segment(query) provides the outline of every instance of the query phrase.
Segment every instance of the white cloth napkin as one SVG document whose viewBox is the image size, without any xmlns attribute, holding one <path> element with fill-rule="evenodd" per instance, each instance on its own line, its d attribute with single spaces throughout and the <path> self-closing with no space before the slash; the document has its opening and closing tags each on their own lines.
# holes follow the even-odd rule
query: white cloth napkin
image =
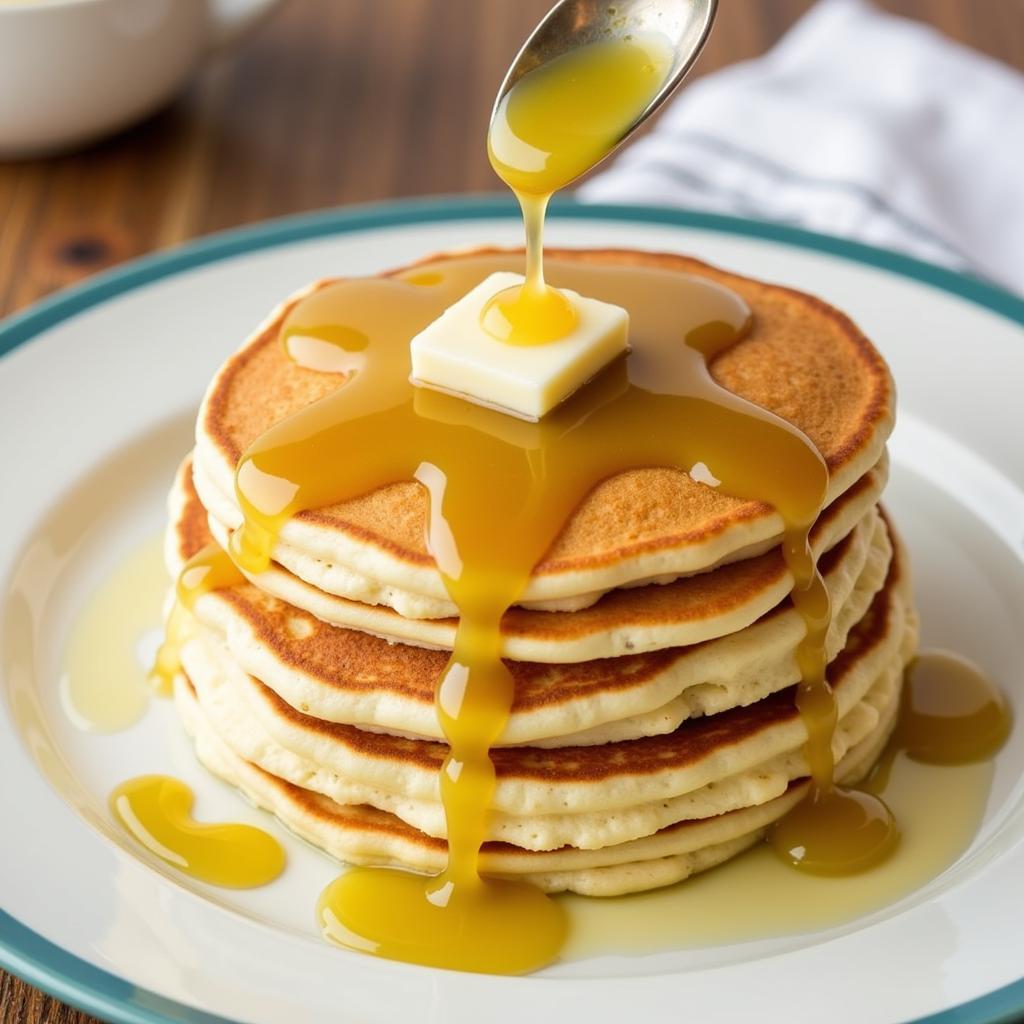
<svg viewBox="0 0 1024 1024">
<path fill-rule="evenodd" d="M 626 150 L 609 168 L 578 188 L 579 199 L 597 202 L 668 204 L 783 222 L 891 248 L 983 277 L 1024 294 L 1024 75 L 954 43 L 924 25 L 882 13 L 863 0 L 821 0 L 774 49 L 760 59 L 726 68 L 692 84 L 673 100 L 653 131 Z M 742 17 L 744 7 L 725 3 L 718 17 Z"/>
</svg>

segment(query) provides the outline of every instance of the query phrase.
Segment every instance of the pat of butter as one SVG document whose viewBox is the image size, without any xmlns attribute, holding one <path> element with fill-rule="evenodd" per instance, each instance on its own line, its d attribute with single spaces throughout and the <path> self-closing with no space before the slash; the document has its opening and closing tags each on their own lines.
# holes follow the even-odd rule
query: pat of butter
<svg viewBox="0 0 1024 1024">
<path fill-rule="evenodd" d="M 412 382 L 456 395 L 479 404 L 495 407 L 535 422 L 575 392 L 615 358 L 628 350 L 628 312 L 620 307 L 564 290 L 564 294 L 575 304 L 578 321 L 572 332 L 563 338 L 540 345 L 512 345 L 494 338 L 481 326 L 481 313 L 488 300 L 500 291 L 523 283 L 523 276 L 508 272 L 494 273 L 460 299 L 411 341 Z"/>
</svg>

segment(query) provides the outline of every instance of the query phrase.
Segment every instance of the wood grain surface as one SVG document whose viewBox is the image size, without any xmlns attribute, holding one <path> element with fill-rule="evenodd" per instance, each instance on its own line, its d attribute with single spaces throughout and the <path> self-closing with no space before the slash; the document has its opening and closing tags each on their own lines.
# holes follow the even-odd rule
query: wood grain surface
<svg viewBox="0 0 1024 1024">
<path fill-rule="evenodd" d="M 0 165 L 0 316 L 12 312 L 55 290 L 119 262 L 223 228 L 315 208 L 411 195 L 493 190 L 499 185 L 486 161 L 483 137 L 496 86 L 523 38 L 549 6 L 552 0 L 292 0 L 237 51 L 206 66 L 174 105 L 135 129 L 74 155 Z M 932 24 L 950 36 L 1019 68 L 1024 67 L 1024 4 L 1019 0 L 884 0 L 883 7 Z M 764 52 L 810 5 L 810 0 L 723 0 L 716 27 L 694 74 L 698 76 Z M 0 972 L 0 1024 L 85 1024 L 92 1019 Z"/>
</svg>

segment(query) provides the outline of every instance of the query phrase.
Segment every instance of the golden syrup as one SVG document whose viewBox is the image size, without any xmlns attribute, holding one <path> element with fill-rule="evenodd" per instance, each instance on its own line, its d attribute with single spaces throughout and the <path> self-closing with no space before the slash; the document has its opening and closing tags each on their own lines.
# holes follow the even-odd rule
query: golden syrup
<svg viewBox="0 0 1024 1024">
<path fill-rule="evenodd" d="M 322 933 L 336 944 L 387 958 L 436 967 L 495 974 L 520 974 L 546 967 L 560 956 L 570 929 L 565 907 L 529 883 L 475 878 L 457 885 L 452 879 L 426 882 L 416 874 L 392 868 L 355 868 L 340 876 L 323 891 L 317 905 L 317 917 Z"/>
<path fill-rule="evenodd" d="M 204 882 L 228 888 L 250 888 L 267 884 L 280 874 L 285 864 L 284 850 L 276 839 L 259 828 L 244 824 L 208 824 L 196 822 L 190 815 L 194 795 L 187 785 L 174 778 L 158 775 L 148 775 L 135 778 L 119 785 L 110 795 L 110 806 L 115 819 L 143 846 L 166 863 Z"/>
<path fill-rule="evenodd" d="M 81 729 L 92 732 L 110 732 L 127 728 L 143 715 L 149 703 L 150 692 L 146 684 L 146 670 L 140 661 L 139 644 L 146 634 L 160 627 L 166 574 L 163 563 L 161 538 L 152 538 L 133 551 L 122 561 L 89 599 L 72 626 L 64 658 L 61 682 L 62 702 L 71 720 Z"/>
<path fill-rule="evenodd" d="M 941 766 L 963 766 L 990 760 L 1004 744 L 1012 728 L 1012 714 L 1004 695 L 976 664 L 954 652 L 934 649 L 919 653 L 906 670 L 898 724 L 885 754 L 879 761 L 863 788 L 872 792 L 880 792 L 886 787 L 896 756 L 904 755 L 919 763 Z"/>
<path fill-rule="evenodd" d="M 490 161 L 501 179 L 518 194 L 552 195 L 594 166 L 618 145 L 664 86 L 674 57 L 668 39 L 653 34 L 629 39 L 611 39 L 580 46 L 524 74 L 499 100 L 493 113 L 487 142 Z"/>
<path fill-rule="evenodd" d="M 915 761 L 938 765 L 963 765 L 991 758 L 1002 746 L 1010 732 L 1012 717 L 1005 697 L 979 667 L 964 657 L 948 651 L 930 650 L 919 654 L 907 670 L 899 723 L 894 739 L 896 745 Z"/>
<path fill-rule="evenodd" d="M 888 857 L 899 841 L 899 832 L 890 808 L 872 793 L 830 786 L 827 790 L 812 784 L 811 793 L 773 828 L 770 839 L 776 851 L 795 867 L 813 874 L 828 875 L 856 874 L 871 868 Z"/>
<path fill-rule="evenodd" d="M 631 315 L 633 352 L 537 424 L 410 385 L 408 340 L 503 262 L 500 258 L 478 256 L 437 265 L 444 279 L 427 290 L 396 279 L 351 280 L 328 286 L 297 304 L 281 329 L 286 342 L 300 336 L 326 340 L 366 336 L 362 367 L 336 392 L 275 426 L 250 447 L 237 467 L 236 488 L 245 523 L 232 539 L 232 556 L 251 574 L 266 569 L 280 527 L 293 515 L 409 478 L 420 480 L 431 497 L 428 543 L 461 617 L 455 649 L 438 688 L 438 710 L 451 750 L 442 778 L 450 841 L 449 867 L 441 877 L 426 880 L 384 869 L 357 869 L 332 890 L 320 912 L 334 937 L 361 935 L 359 947 L 436 964 L 443 954 L 448 966 L 503 962 L 511 972 L 536 964 L 535 949 L 555 949 L 564 923 L 554 905 L 526 883 L 517 883 L 522 914 L 533 914 L 530 945 L 520 957 L 505 943 L 499 953 L 488 949 L 498 940 L 490 885 L 477 875 L 477 857 L 494 780 L 488 749 L 505 726 L 513 686 L 501 658 L 500 620 L 582 497 L 601 479 L 640 465 L 707 466 L 727 493 L 774 503 L 787 524 L 786 556 L 798 584 L 810 593 L 821 586 L 806 538 L 827 494 L 828 472 L 818 451 L 799 430 L 717 386 L 706 367 L 717 352 L 734 343 L 748 327 L 749 309 L 733 294 L 708 282 L 665 271 L 555 264 L 560 283 L 625 307 Z M 407 922 L 444 894 L 446 909 L 431 926 L 429 947 L 410 940 Z M 372 452 L 372 458 L 351 459 L 351 452 Z"/>
<path fill-rule="evenodd" d="M 737 942 L 797 933 L 811 933 L 856 920 L 913 893 L 954 863 L 969 847 L 983 819 L 994 773 L 992 759 L 1009 735 L 1012 719 L 1005 697 L 980 668 L 963 657 L 945 650 L 923 651 L 907 669 L 897 725 L 882 757 L 853 795 L 873 794 L 884 799 L 899 823 L 898 844 L 890 839 L 886 857 L 864 863 L 869 870 L 836 876 L 833 856 L 823 856 L 825 870 L 791 872 L 765 843 L 724 865 L 669 889 L 601 901 L 576 896 L 564 897 L 572 924 L 564 956 L 574 958 L 612 953 L 622 955 Z M 942 793 L 942 811 L 936 814 L 935 793 Z M 870 817 L 853 823 L 871 828 Z M 838 851 L 839 860 L 849 856 L 845 848 Z"/>
<path fill-rule="evenodd" d="M 956 653 L 935 650 L 920 653 L 906 670 L 897 725 L 886 751 L 859 790 L 844 790 L 842 802 L 822 798 L 818 789 L 775 827 L 772 837 L 774 848 L 799 867 L 816 874 L 833 874 L 870 867 L 888 855 L 903 831 L 904 821 L 896 829 L 891 818 L 879 817 L 877 810 L 889 786 L 893 766 L 900 757 L 931 765 L 959 766 L 990 760 L 1009 736 L 1012 721 L 1006 698 L 980 668 Z"/>
<path fill-rule="evenodd" d="M 879 792 L 900 824 L 900 841 L 886 859 L 865 872 L 841 876 L 794 871 L 764 842 L 729 862 L 669 888 L 623 897 L 601 900 L 577 896 L 560 897 L 569 912 L 571 927 L 563 957 L 577 959 L 601 955 L 641 955 L 676 949 L 694 949 L 792 935 L 808 935 L 845 925 L 882 910 L 915 892 L 949 868 L 968 849 L 982 822 L 995 770 L 991 760 L 953 768 L 919 764 L 892 747 L 888 759 L 893 769 Z M 941 810 L 937 812 L 936 793 L 942 793 Z"/>
<path fill-rule="evenodd" d="M 543 222 L 550 196 L 596 164 L 622 140 L 664 86 L 672 63 L 672 51 L 664 39 L 638 36 L 631 40 L 608 40 L 581 46 L 523 75 L 496 104 L 488 135 L 488 154 L 495 172 L 513 190 L 522 208 L 527 241 L 526 280 L 522 286 L 504 290 L 490 300 L 480 316 L 483 327 L 497 339 L 516 345 L 546 344 L 570 334 L 578 320 L 570 299 L 545 283 L 543 268 Z"/>
<path fill-rule="evenodd" d="M 244 578 L 231 559 L 216 543 L 211 543 L 192 556 L 180 572 L 175 585 L 175 598 L 165 626 L 164 639 L 157 652 L 149 677 L 151 687 L 159 696 L 168 697 L 172 694 L 174 679 L 181 670 L 180 649 L 188 637 L 189 622 L 194 604 L 201 594 L 242 582 Z"/>
</svg>

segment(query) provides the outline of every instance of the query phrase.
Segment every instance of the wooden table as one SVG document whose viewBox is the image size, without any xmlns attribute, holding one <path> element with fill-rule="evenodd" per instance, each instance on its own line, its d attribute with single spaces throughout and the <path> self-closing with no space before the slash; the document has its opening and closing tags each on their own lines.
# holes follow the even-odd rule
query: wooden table
<svg viewBox="0 0 1024 1024">
<path fill-rule="evenodd" d="M 491 190 L 499 185 L 486 161 L 483 138 L 494 92 L 520 42 L 552 0 L 293 0 L 237 53 L 208 66 L 173 106 L 136 129 L 74 156 L 0 165 L 0 316 L 110 265 L 222 228 L 313 208 L 419 194 Z M 932 23 L 951 36 L 1018 67 L 1024 67 L 1024 2 L 1009 0 L 885 0 L 886 8 Z M 810 0 L 726 0 L 695 76 L 764 52 L 810 4 Z M 91 1019 L 0 972 L 0 1024 L 83 1024 Z"/>
</svg>

